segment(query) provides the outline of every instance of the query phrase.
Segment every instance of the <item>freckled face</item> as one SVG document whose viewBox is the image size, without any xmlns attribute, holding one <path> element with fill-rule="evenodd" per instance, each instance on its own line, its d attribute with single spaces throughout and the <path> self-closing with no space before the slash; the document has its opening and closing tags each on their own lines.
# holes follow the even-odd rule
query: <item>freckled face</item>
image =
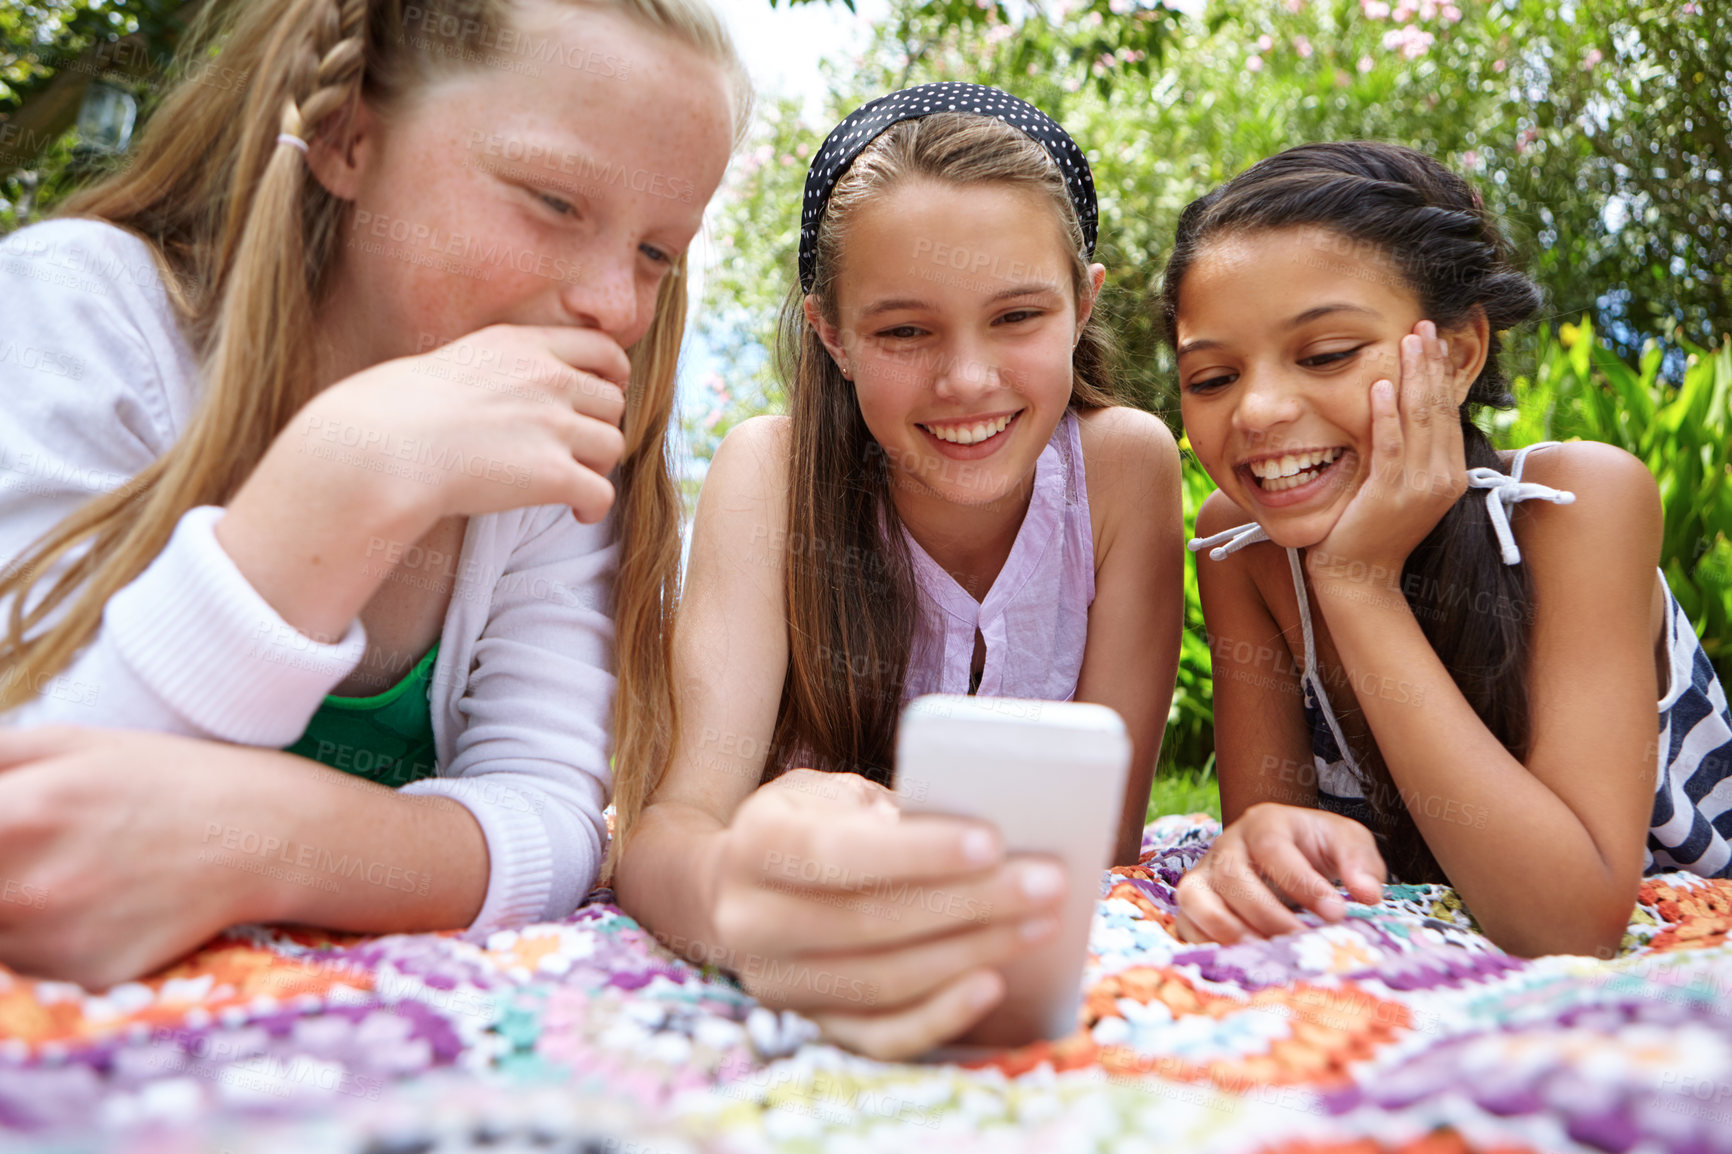
<svg viewBox="0 0 1732 1154">
<path fill-rule="evenodd" d="M 1220 488 L 1260 523 L 1275 543 L 1293 548 L 1314 545 L 1328 534 L 1366 478 L 1371 440 L 1370 387 L 1380 379 L 1399 382 L 1399 342 L 1423 317 L 1419 300 L 1390 262 L 1324 228 L 1304 227 L 1226 236 L 1205 246 L 1183 278 L 1175 321 L 1181 406 L 1187 437 L 1201 464 Z"/>
<path fill-rule="evenodd" d="M 906 183 L 853 214 L 836 287 L 839 336 L 865 423 L 896 469 L 902 491 L 952 504 L 984 505 L 1016 492 L 1025 481 L 1068 405 L 1072 386 L 1072 351 L 1088 312 L 1077 312 L 1068 247 L 1051 205 L 1041 194 L 1009 184 L 954 185 L 921 181 Z"/>
<path fill-rule="evenodd" d="M 390 115 L 362 169 L 339 260 L 347 302 L 363 302 L 363 342 L 374 361 L 421 351 L 429 335 L 445 341 L 495 323 L 599 327 L 627 348 L 648 330 L 661 282 L 699 229 L 703 210 L 725 170 L 731 147 L 731 99 L 721 70 L 697 52 L 613 12 L 536 2 L 517 6 L 516 43 L 540 47 L 441 79 Z"/>
</svg>

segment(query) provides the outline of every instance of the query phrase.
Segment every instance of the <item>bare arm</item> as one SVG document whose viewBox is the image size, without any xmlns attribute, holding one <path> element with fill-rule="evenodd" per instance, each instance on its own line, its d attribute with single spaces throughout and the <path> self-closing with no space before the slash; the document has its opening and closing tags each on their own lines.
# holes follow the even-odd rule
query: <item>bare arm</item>
<svg viewBox="0 0 1732 1154">
<path fill-rule="evenodd" d="M 1527 479 L 1576 492 L 1577 502 L 1564 508 L 1530 503 L 1515 522 L 1524 565 L 1529 565 L 1534 604 L 1502 610 L 1532 616 L 1529 683 L 1532 734 L 1525 762 L 1507 751 L 1467 704 L 1399 593 L 1370 599 L 1344 582 L 1320 582 L 1317 598 L 1354 685 L 1407 681 L 1409 702 L 1390 694 L 1360 693 L 1360 702 L 1395 783 L 1408 803 L 1420 833 L 1491 939 L 1515 954 L 1592 953 L 1616 948 L 1634 903 L 1655 774 L 1655 689 L 1650 614 L 1661 525 L 1657 488 L 1641 462 L 1616 448 L 1585 443 L 1538 451 L 1529 461 Z M 1535 888 L 1524 880 L 1537 876 L 1568 877 L 1571 885 Z M 1463 611 L 1500 612 L 1489 604 Z"/>
<path fill-rule="evenodd" d="M 1089 613 L 1090 626 L 1075 699 L 1109 705 L 1124 719 L 1134 747 L 1114 857 L 1115 864 L 1135 864 L 1139 854 L 1151 786 L 1176 679 L 1184 597 L 1183 527 L 1178 450 L 1164 423 L 1152 415 L 1126 408 L 1111 408 L 1084 414 L 1082 429 L 1090 501 L 1100 525 L 1095 598 Z"/>
<path fill-rule="evenodd" d="M 0 731 L 0 874 L 27 884 L 43 898 L 37 905 L 9 904 L 0 910 L 0 960 L 21 971 L 74 980 L 98 988 L 149 973 L 233 924 L 256 921 L 292 922 L 360 932 L 404 932 L 459 928 L 472 922 L 487 886 L 488 854 L 478 826 L 461 805 L 448 799 L 411 797 L 288 754 L 160 734 L 53 726 Z"/>
<path fill-rule="evenodd" d="M 621 905 L 677 951 L 679 942 L 716 943 L 713 918 L 720 835 L 761 779 L 788 662 L 783 580 L 787 542 L 784 498 L 788 444 L 785 421 L 760 417 L 733 430 L 716 453 L 701 490 L 675 639 L 673 681 L 682 723 L 667 773 L 630 834 L 614 880 Z"/>
<path fill-rule="evenodd" d="M 1223 825 L 1230 825 L 1250 807 L 1263 801 L 1313 807 L 1317 800 L 1316 778 L 1302 704 L 1298 665 L 1253 576 L 1254 551 L 1279 549 L 1273 544 L 1254 546 L 1216 561 L 1199 552 L 1197 556 L 1199 590 L 1210 644 L 1217 776 L 1221 793 Z M 1250 521 L 1248 515 L 1218 490 L 1206 500 L 1197 517 L 1196 535 L 1203 538 Z"/>
</svg>

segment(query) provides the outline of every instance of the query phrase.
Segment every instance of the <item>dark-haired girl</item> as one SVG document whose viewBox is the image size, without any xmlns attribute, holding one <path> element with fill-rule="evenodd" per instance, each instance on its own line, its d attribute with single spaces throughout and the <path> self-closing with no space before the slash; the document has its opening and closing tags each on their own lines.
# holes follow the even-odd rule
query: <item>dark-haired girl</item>
<svg viewBox="0 0 1732 1154">
<path fill-rule="evenodd" d="M 1605 953 L 1617 949 L 1643 872 L 1684 868 L 1709 877 L 1732 873 L 1732 734 L 1725 694 L 1657 566 L 1663 520 L 1656 484 L 1639 460 L 1612 446 L 1582 442 L 1497 452 L 1473 420 L 1479 409 L 1514 404 L 1499 366 L 1499 334 L 1534 315 L 1541 295 L 1510 263 L 1508 245 L 1468 184 L 1422 154 L 1385 144 L 1306 145 L 1266 159 L 1184 212 L 1163 290 L 1189 442 L 1218 487 L 1197 516 L 1201 595 L 1211 641 L 1224 832 L 1179 888 L 1181 934 L 1225 941 L 1298 929 L 1293 904 L 1335 921 L 1345 911 L 1332 879 L 1361 901 L 1376 901 L 1383 877 L 1452 883 L 1493 942 L 1516 954 Z"/>
</svg>

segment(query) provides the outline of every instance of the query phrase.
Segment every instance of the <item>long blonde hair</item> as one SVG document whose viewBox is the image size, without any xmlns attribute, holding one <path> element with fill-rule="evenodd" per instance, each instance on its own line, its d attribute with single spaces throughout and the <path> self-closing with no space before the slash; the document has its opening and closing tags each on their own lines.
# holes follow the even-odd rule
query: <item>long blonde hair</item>
<svg viewBox="0 0 1732 1154">
<path fill-rule="evenodd" d="M 361 95 L 383 110 L 442 76 L 488 59 L 487 38 L 513 26 L 510 0 L 421 0 L 406 13 L 435 37 L 411 33 L 402 0 L 254 0 L 194 30 L 181 64 L 205 64 L 218 45 L 225 75 L 248 77 L 247 85 L 227 89 L 186 79 L 164 97 L 126 169 L 69 199 L 61 214 L 97 218 L 126 229 L 149 243 L 183 331 L 201 363 L 202 397 L 196 413 L 175 446 L 126 484 L 81 506 L 0 573 L 0 600 L 12 597 L 7 633 L 0 643 L 0 710 L 13 708 L 65 667 L 97 631 L 105 603 L 156 559 L 187 509 L 228 502 L 317 386 L 303 345 L 329 280 L 349 204 L 328 194 L 279 132 L 308 139 Z M 683 258 L 661 285 L 654 321 L 633 349 L 614 526 L 621 548 L 615 602 L 620 693 L 615 708 L 618 763 L 660 763 L 672 742 L 671 627 L 678 590 L 680 500 L 670 472 L 666 445 L 686 312 L 686 273 Z M 746 129 L 752 90 L 728 34 L 704 0 L 564 0 L 617 11 L 720 64 L 734 96 L 736 145 Z M 32 604 L 37 582 L 59 565 L 64 568 Z M 64 615 L 33 637 L 29 633 L 64 605 Z"/>
</svg>

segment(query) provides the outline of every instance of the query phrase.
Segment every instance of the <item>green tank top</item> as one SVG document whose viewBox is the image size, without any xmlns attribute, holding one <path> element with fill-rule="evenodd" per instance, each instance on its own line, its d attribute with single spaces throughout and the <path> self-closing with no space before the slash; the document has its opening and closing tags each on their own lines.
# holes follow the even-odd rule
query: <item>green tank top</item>
<svg viewBox="0 0 1732 1154">
<path fill-rule="evenodd" d="M 439 648 L 437 642 L 400 683 L 376 695 L 364 697 L 327 696 L 310 721 L 302 737 L 285 750 L 392 788 L 437 774 L 430 701 L 432 672 Z"/>
</svg>

